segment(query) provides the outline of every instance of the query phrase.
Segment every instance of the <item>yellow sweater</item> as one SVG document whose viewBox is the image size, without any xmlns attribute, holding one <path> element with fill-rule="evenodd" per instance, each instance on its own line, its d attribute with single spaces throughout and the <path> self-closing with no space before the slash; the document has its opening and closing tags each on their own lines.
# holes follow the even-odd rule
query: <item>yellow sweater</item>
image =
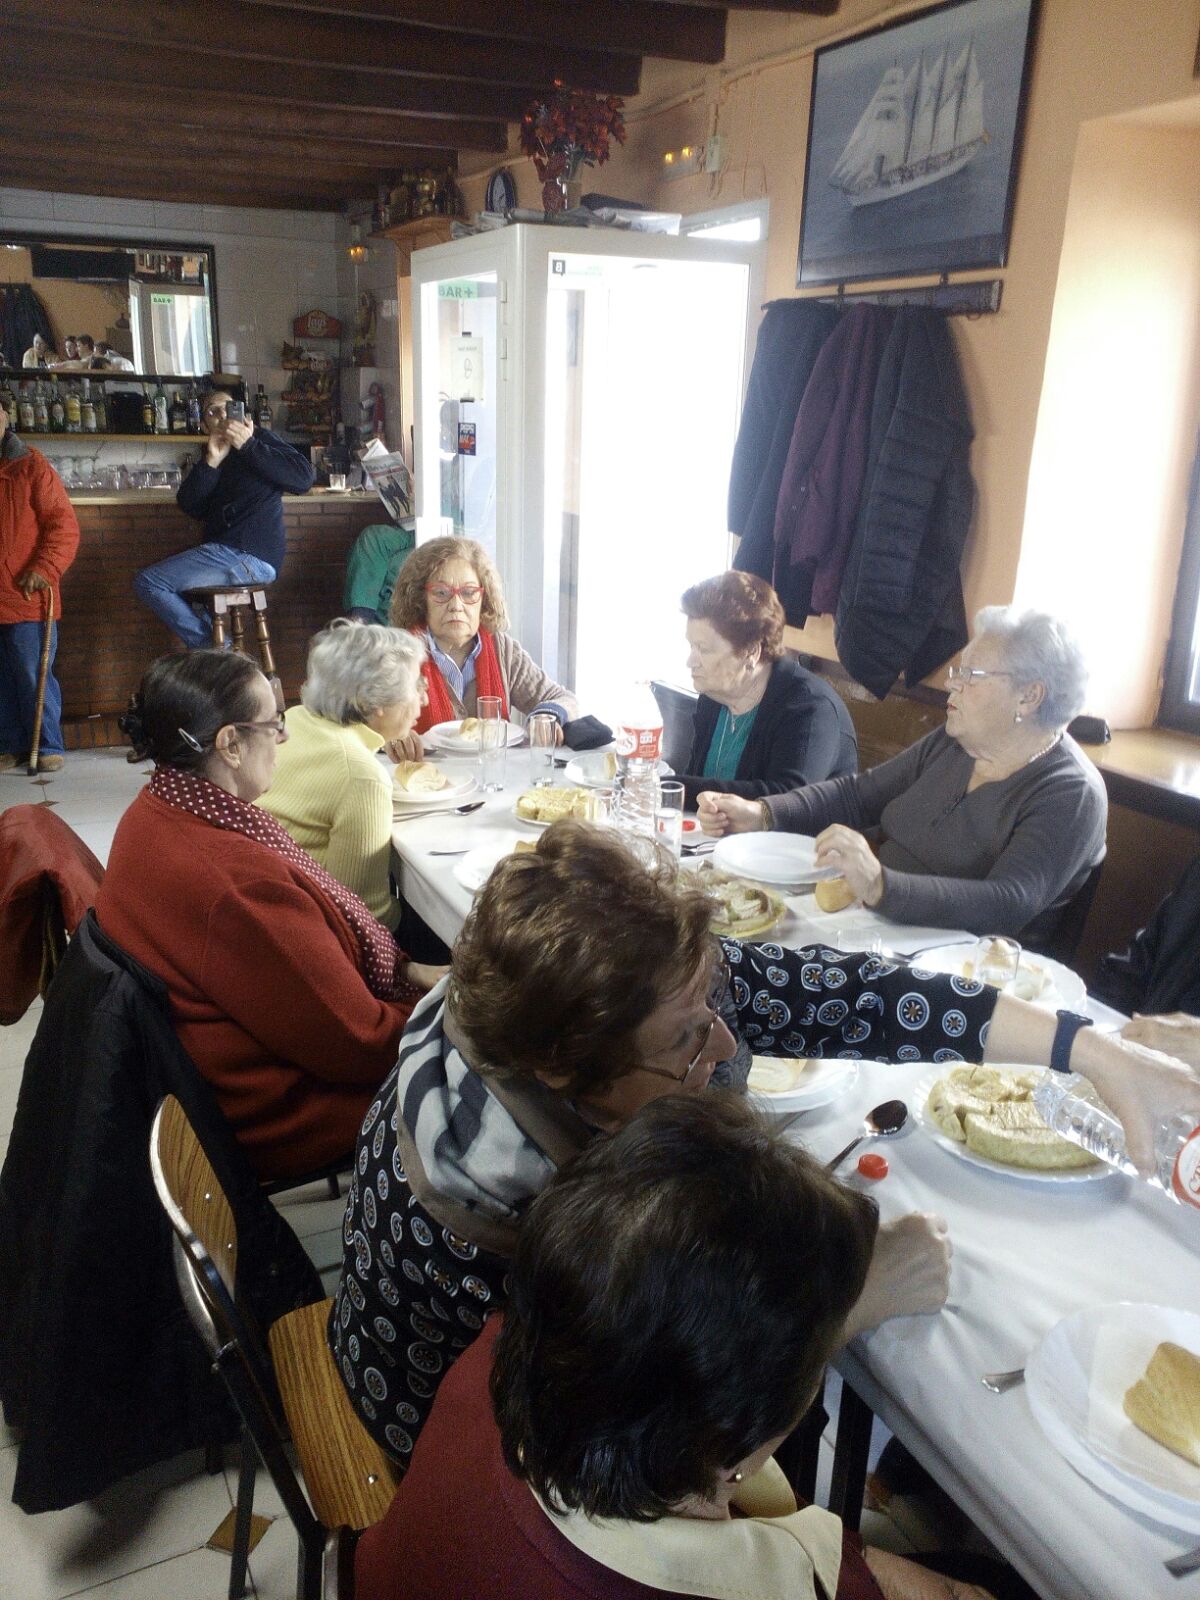
<svg viewBox="0 0 1200 1600">
<path fill-rule="evenodd" d="M 276 770 L 271 786 L 258 803 L 281 823 L 296 841 L 334 877 L 358 895 L 390 930 L 398 924 L 402 903 L 391 895 L 389 876 L 391 855 L 392 791 L 388 773 L 375 757 L 385 740 L 362 723 L 341 726 L 298 705 L 285 713 L 289 739 L 279 747 Z"/>
</svg>

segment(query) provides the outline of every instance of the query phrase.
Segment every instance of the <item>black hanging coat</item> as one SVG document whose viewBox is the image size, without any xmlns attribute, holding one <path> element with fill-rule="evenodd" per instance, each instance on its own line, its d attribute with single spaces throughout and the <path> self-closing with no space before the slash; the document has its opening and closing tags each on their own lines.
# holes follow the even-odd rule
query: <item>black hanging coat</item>
<svg viewBox="0 0 1200 1600">
<path fill-rule="evenodd" d="M 968 636 L 959 569 L 974 506 L 974 487 L 968 467 L 973 427 L 949 323 L 943 313 L 923 308 L 900 309 L 881 362 L 872 412 L 868 459 L 856 529 L 837 604 L 835 637 L 839 659 L 852 676 L 882 700 L 902 672 L 911 685 L 933 672 L 966 644 Z"/>
<path fill-rule="evenodd" d="M 782 300 L 769 303 L 760 328 L 731 469 L 728 504 L 728 527 L 742 539 L 733 566 L 772 581 L 775 557 L 774 533 L 777 501 L 797 416 L 817 355 L 839 319 L 836 310 L 809 300 Z"/>
</svg>

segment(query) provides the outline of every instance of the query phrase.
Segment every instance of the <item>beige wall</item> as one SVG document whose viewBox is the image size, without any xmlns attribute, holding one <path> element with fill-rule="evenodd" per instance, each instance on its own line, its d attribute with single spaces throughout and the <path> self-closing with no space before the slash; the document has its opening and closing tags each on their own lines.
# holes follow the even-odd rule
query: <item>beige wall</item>
<svg viewBox="0 0 1200 1600">
<path fill-rule="evenodd" d="M 0 274 L 5 282 L 30 284 L 39 297 L 51 322 L 59 358 L 63 359 L 63 339 L 66 334 L 88 333 L 96 340 L 110 338 L 118 344 L 121 336 L 112 332 L 117 316 L 128 313 L 128 294 L 122 286 L 78 283 L 63 279 L 41 279 L 32 277 L 30 252 L 26 249 L 6 249 L 0 262 Z"/>
<path fill-rule="evenodd" d="M 1192 74 L 1200 12 L 1193 0 L 1043 0 L 1008 268 L 1000 314 L 955 322 L 977 431 L 972 463 L 979 489 L 979 510 L 964 569 L 968 608 L 1009 600 L 1017 589 L 1030 470 L 1080 129 L 1090 121 L 1200 95 Z M 689 213 L 766 195 L 771 204 L 766 283 L 769 298 L 793 294 L 802 193 L 813 48 L 919 9 L 915 4 L 882 6 L 869 0 L 844 0 L 837 18 L 789 18 L 754 12 L 730 14 L 727 59 L 719 70 L 648 61 L 641 95 L 628 105 L 629 140 L 608 165 L 586 175 L 587 186 Z M 714 128 L 727 140 L 726 166 L 721 175 L 662 181 L 662 151 L 703 141 Z M 816 619 L 796 642 L 825 655 L 833 654 L 829 620 Z M 511 159 L 521 204 L 537 204 L 538 187 L 529 162 Z M 480 206 L 489 165 L 463 180 L 469 209 Z M 1038 539 L 1066 538 L 1064 530 L 1038 520 Z M 1178 512 L 1177 483 L 1155 491 Z"/>
</svg>

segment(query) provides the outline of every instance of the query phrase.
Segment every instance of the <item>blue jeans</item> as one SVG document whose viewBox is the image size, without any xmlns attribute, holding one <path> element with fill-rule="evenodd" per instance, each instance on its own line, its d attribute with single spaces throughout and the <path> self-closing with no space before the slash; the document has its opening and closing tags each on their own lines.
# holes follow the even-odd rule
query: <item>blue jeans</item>
<svg viewBox="0 0 1200 1600">
<path fill-rule="evenodd" d="M 257 557 L 218 543 L 204 543 L 137 572 L 132 583 L 137 597 L 152 611 L 191 649 L 212 646 L 211 618 L 206 626 L 189 603 L 181 597 L 183 591 L 199 588 L 270 583 L 276 577 L 275 569 Z"/>
<path fill-rule="evenodd" d="M 32 740 L 37 680 L 44 624 L 36 621 L 0 624 L 0 752 L 24 758 L 29 754 Z M 64 749 L 61 729 L 61 690 L 51 670 L 47 676 L 40 744 L 41 754 L 62 754 Z M 51 625 L 50 663 L 54 660 L 57 644 L 57 626 Z"/>
</svg>

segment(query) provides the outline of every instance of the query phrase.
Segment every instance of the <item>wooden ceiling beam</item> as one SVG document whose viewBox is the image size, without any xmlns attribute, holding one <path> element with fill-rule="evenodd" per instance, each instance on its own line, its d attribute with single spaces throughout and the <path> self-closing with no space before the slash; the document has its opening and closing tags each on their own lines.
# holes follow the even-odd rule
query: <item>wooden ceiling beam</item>
<svg viewBox="0 0 1200 1600">
<path fill-rule="evenodd" d="M 157 150 L 105 148 L 102 154 L 83 145 L 72 147 L 52 146 L 27 131 L 25 139 L 5 141 L 4 171 L 11 163 L 27 167 L 40 160 L 46 181 L 44 186 L 53 190 L 55 175 L 63 171 L 101 176 L 143 174 L 199 187 L 210 180 L 217 186 L 269 189 L 279 187 L 334 196 L 373 194 L 378 181 L 394 181 L 396 168 L 339 167 L 323 161 L 318 164 L 292 162 L 278 168 L 258 159 L 257 153 L 236 155 L 210 155 L 200 161 L 184 153 L 173 158 Z"/>
<path fill-rule="evenodd" d="M 371 73 L 349 73 L 314 65 L 306 67 L 258 61 L 251 72 L 244 61 L 170 46 L 147 51 L 135 46 L 96 38 L 74 51 L 63 51 L 62 36 L 20 23 L 5 26 L 4 41 L 9 60 L 20 61 L 24 80 L 40 82 L 47 96 L 69 89 L 89 94 L 89 103 L 102 103 L 105 82 L 110 81 L 168 96 L 203 100 L 211 93 L 238 95 L 250 86 L 259 101 L 277 101 L 302 112 L 310 105 L 356 114 L 360 108 L 433 116 L 518 120 L 529 95 L 512 87 Z M 165 117 L 174 106 L 173 98 L 160 102 Z"/>
<path fill-rule="evenodd" d="M 144 151 L 173 162 L 183 155 L 201 171 L 209 157 L 238 160 L 243 168 L 281 171 L 291 175 L 312 163 L 315 151 L 320 156 L 320 168 L 367 168 L 372 174 L 384 170 L 394 174 L 402 168 L 442 170 L 454 164 L 454 153 L 443 149 L 401 145 L 364 144 L 323 138 L 318 146 L 311 140 L 258 133 L 248 136 L 236 131 L 186 128 L 106 114 L 102 119 L 83 111 L 72 111 L 58 105 L 51 125 L 36 142 L 49 166 L 57 156 L 93 152 L 97 164 L 117 161 L 128 151 Z M 28 119 L 11 108 L 0 91 L 0 142 L 7 151 L 31 143 Z"/>
<path fill-rule="evenodd" d="M 366 146 L 423 145 L 443 151 L 442 158 L 459 148 L 498 152 L 508 149 L 506 121 L 447 119 L 358 110 L 349 118 L 341 111 L 256 98 L 253 94 L 206 93 L 203 97 L 181 96 L 171 106 L 170 127 L 197 131 L 210 130 L 252 139 L 288 137 L 303 140 L 311 156 L 315 142 L 324 150 L 334 143 Z M 77 100 L 61 94 L 55 95 L 56 118 L 77 112 L 99 128 L 109 119 L 143 120 L 152 112 L 143 87 L 116 83 L 97 84 L 89 79 L 79 84 Z M 0 86 L 0 106 L 46 125 L 47 86 L 39 81 L 19 81 L 11 73 Z"/>
<path fill-rule="evenodd" d="M 840 0 L 655 0 L 659 4 L 673 8 L 684 3 L 714 9 L 745 10 L 759 10 L 800 15 L 834 15 L 838 9 Z"/>
<path fill-rule="evenodd" d="M 455 33 L 528 40 L 554 39 L 562 46 L 622 51 L 709 64 L 722 62 L 725 51 L 725 20 L 722 7 L 681 3 L 667 7 L 655 0 L 567 0 L 505 0 L 501 6 L 494 0 L 290 0 L 298 8 L 407 22 Z M 247 0 L 253 4 L 270 4 L 273 0 Z"/>
<path fill-rule="evenodd" d="M 514 41 L 440 32 L 405 24 L 356 17 L 350 24 L 342 17 L 280 5 L 248 6 L 240 0 L 120 0 L 120 4 L 99 4 L 92 0 L 3 0 L 7 20 L 68 35 L 73 39 L 104 39 L 135 46 L 152 61 L 158 49 L 168 46 L 208 55 L 297 65 L 341 72 L 438 80 L 466 80 L 536 89 L 561 76 L 576 85 L 622 94 L 636 94 L 640 78 L 640 56 L 609 51 L 565 49 L 553 42 Z"/>
<path fill-rule="evenodd" d="M 97 176 L 94 170 L 84 174 L 62 172 L 56 175 L 53 188 L 56 192 L 169 203 L 263 209 L 282 209 L 325 212 L 342 212 L 344 203 L 343 197 L 291 193 L 278 189 L 228 189 L 215 185 L 180 187 L 140 175 L 129 177 L 118 175 Z M 5 185 L 18 189 L 46 190 L 47 185 L 45 165 L 40 162 L 34 168 L 5 161 L 4 172 Z"/>
</svg>

